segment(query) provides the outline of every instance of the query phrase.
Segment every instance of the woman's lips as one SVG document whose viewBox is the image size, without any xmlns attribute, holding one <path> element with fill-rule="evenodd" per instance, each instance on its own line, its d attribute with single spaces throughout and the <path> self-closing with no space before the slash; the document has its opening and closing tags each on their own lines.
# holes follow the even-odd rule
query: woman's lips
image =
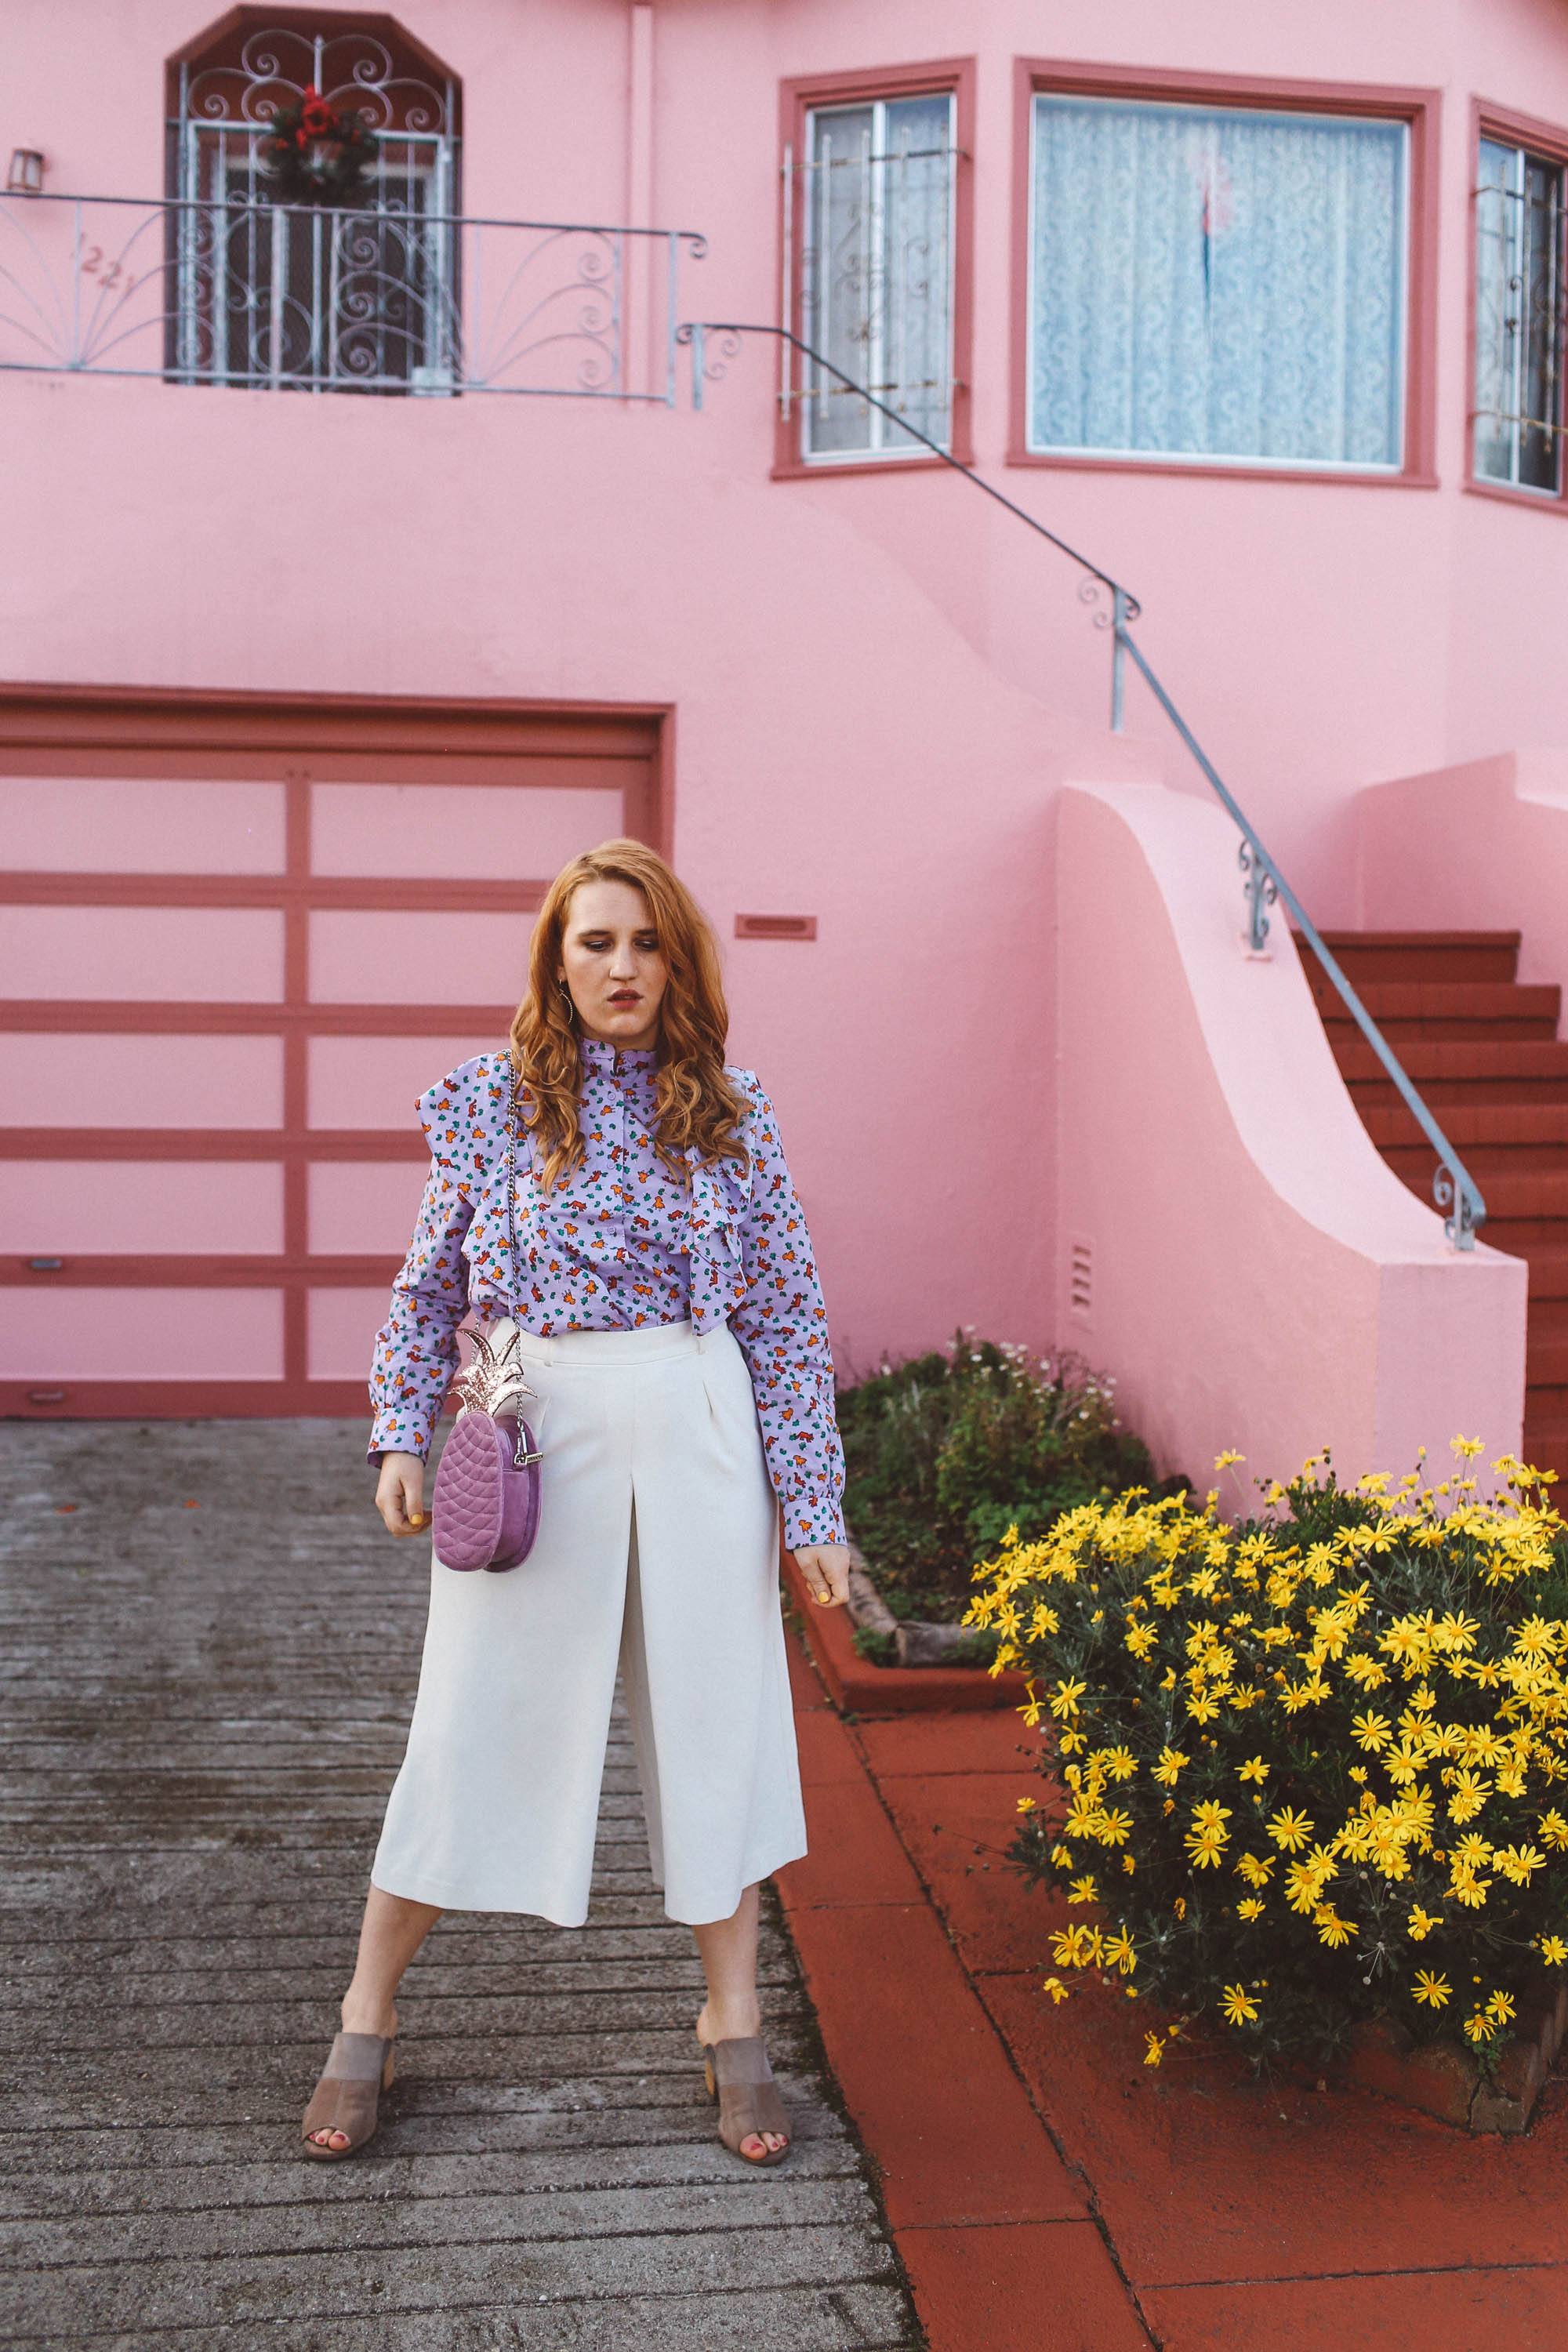
<svg viewBox="0 0 1568 2352">
<path fill-rule="evenodd" d="M 609 1001 L 614 1004 L 629 1005 L 638 1003 L 641 1000 L 635 992 L 624 992 L 612 996 Z"/>
</svg>

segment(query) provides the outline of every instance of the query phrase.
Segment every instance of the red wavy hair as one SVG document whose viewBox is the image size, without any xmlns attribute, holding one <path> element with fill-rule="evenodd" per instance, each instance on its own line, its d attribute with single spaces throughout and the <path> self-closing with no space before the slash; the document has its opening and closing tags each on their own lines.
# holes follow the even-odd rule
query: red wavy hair
<svg viewBox="0 0 1568 2352">
<path fill-rule="evenodd" d="M 534 1147 L 534 1165 L 543 1190 L 551 1191 L 584 1156 L 577 1116 L 581 1075 L 577 1028 L 556 977 L 572 897 L 582 884 L 596 880 L 623 881 L 639 891 L 647 903 L 668 972 L 657 1041 L 655 1144 L 675 1175 L 685 1177 L 684 1150 L 695 1143 L 703 1160 L 748 1157 L 737 1132 L 746 1103 L 724 1074 L 728 1015 L 716 940 L 695 898 L 667 862 L 643 842 L 617 836 L 570 860 L 550 885 L 531 934 L 528 992 L 519 1007 L 510 1032 L 513 1082 Z"/>
</svg>

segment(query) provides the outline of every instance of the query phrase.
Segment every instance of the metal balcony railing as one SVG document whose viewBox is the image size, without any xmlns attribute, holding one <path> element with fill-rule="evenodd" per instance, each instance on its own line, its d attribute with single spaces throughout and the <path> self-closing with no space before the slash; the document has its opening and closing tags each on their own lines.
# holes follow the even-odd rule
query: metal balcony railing
<svg viewBox="0 0 1568 2352">
<path fill-rule="evenodd" d="M 0 197 L 0 370 L 153 377 L 185 385 L 426 396 L 490 393 L 675 403 L 680 264 L 703 257 L 705 241 L 694 232 L 498 219 L 425 209 L 410 200 L 339 208 L 210 198 L 138 199 L 40 194 Z"/>
<path fill-rule="evenodd" d="M 939 459 L 1066 556 L 1085 573 L 1079 597 L 1099 606 L 1094 621 L 1111 634 L 1110 726 L 1119 732 L 1123 725 L 1125 659 L 1130 656 L 1157 702 L 1238 829 L 1250 952 L 1262 953 L 1269 929 L 1268 907 L 1277 899 L 1284 904 L 1437 1158 L 1432 1190 L 1450 1244 L 1458 1250 L 1470 1250 L 1487 1211 L 1480 1191 L 1401 1065 L 1251 823 L 1217 772 L 1131 632 L 1142 606 L 1128 589 L 921 430 L 784 327 L 733 321 L 683 321 L 677 339 L 690 349 L 692 404 L 701 407 L 704 383 L 721 376 L 748 335 L 781 342 L 888 416 Z"/>
</svg>

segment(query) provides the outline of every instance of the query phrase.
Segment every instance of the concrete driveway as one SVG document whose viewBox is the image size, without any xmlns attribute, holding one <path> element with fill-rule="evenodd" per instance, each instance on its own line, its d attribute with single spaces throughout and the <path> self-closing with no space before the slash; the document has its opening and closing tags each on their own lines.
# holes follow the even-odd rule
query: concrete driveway
<svg viewBox="0 0 1568 2352">
<path fill-rule="evenodd" d="M 837 2106 L 772 1888 L 764 1890 L 763 2006 L 773 2057 L 796 2124 L 795 2155 L 783 2169 L 749 2175 L 717 2142 L 691 2036 L 702 1985 L 689 1930 L 667 1920 L 648 1877 L 634 1765 L 619 1698 L 608 1756 L 590 1923 L 575 1931 L 522 1919 L 455 1914 L 439 1925 L 404 1987 L 399 2078 L 374 2142 L 336 2168 L 297 2155 L 298 2119 L 332 2033 L 374 1843 L 412 1704 L 425 1612 L 428 1553 L 380 1532 L 359 1422 L 0 1425 L 5 1637 L 0 1657 L 5 1867 L 0 1889 L 0 2113 L 5 2335 L 22 2345 L 264 2346 L 288 2337 L 356 2351 L 657 2352 L 769 2345 L 779 2352 L 900 2352 L 921 2342 L 864 2157 Z"/>
</svg>

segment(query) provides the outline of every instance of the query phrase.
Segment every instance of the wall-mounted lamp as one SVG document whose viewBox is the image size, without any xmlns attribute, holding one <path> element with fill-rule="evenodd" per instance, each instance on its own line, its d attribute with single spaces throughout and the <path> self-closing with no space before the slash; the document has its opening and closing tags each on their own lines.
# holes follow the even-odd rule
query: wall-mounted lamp
<svg viewBox="0 0 1568 2352">
<path fill-rule="evenodd" d="M 42 192 L 45 165 L 45 158 L 41 152 L 18 147 L 11 152 L 6 184 L 6 193 L 36 195 Z"/>
</svg>

